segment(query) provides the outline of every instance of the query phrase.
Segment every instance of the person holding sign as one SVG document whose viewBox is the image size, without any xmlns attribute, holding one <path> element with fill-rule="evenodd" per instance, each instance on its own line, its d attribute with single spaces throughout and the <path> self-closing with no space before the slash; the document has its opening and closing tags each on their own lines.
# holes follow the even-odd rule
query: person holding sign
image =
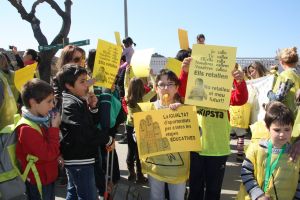
<svg viewBox="0 0 300 200">
<path fill-rule="evenodd" d="M 126 57 L 126 61 L 129 65 L 131 61 L 131 59 L 134 53 L 134 49 L 133 49 L 132 45 L 136 46 L 136 45 L 133 41 L 131 37 L 127 37 L 127 38 L 123 40 L 123 45 L 124 43 L 123 49 L 122 56 L 125 56 Z"/>
<path fill-rule="evenodd" d="M 191 163 L 189 183 L 190 189 L 189 200 L 204 200 L 202 199 L 216 200 L 220 199 L 221 189 L 224 176 L 226 163 L 228 156 L 230 153 L 230 128 L 228 111 L 201 107 L 197 107 L 199 120 L 199 125 L 201 129 L 202 152 L 191 152 Z M 235 70 L 231 72 L 234 80 L 233 84 L 235 89 L 231 91 L 230 105 L 242 105 L 246 103 L 248 98 L 248 93 L 243 74 L 240 70 Z M 188 74 L 190 65 L 192 58 L 190 57 L 184 59 L 181 70 Z M 187 82 L 181 81 L 180 87 L 186 87 Z"/>
<path fill-rule="evenodd" d="M 184 59 L 191 56 L 191 49 L 185 50 L 182 49 L 177 52 L 176 59 L 182 62 L 183 62 Z M 179 77 L 178 77 L 180 81 L 181 82 L 182 82 L 186 83 L 187 81 L 188 75 L 188 71 L 186 70 L 181 70 L 180 73 Z M 186 91 L 186 84 L 184 85 L 181 84 L 178 89 L 178 92 L 181 97 L 182 102 L 184 102 L 184 98 Z"/>
<path fill-rule="evenodd" d="M 285 200 L 292 199 L 300 199 L 300 191 L 299 174 L 300 160 L 298 159 L 293 162 L 289 159 L 288 153 L 291 146 L 290 142 L 293 124 L 294 124 L 293 112 L 282 103 L 274 101 L 268 104 L 266 108 L 265 123 L 270 135 L 270 139 L 263 139 L 256 143 L 250 143 L 246 153 L 246 158 L 243 163 L 241 172 L 242 184 L 239 192 L 237 198 L 239 200 L 253 199 L 258 200 L 285 199 Z"/>
<path fill-rule="evenodd" d="M 147 173 L 150 185 L 150 200 L 158 200 L 165 199 L 165 194 L 164 190 L 166 182 L 168 185 L 170 200 L 183 200 L 185 192 L 186 180 L 188 179 L 189 171 L 189 164 L 190 160 L 189 156 L 189 152 L 180 152 L 176 153 L 172 153 L 149 157 L 145 159 L 141 159 L 143 172 Z M 166 69 L 162 69 L 156 78 L 155 83 L 156 87 L 156 91 L 160 99 L 153 103 L 153 109 L 160 109 L 169 108 L 175 110 L 181 105 L 180 101 L 180 97 L 178 94 L 178 89 L 180 82 L 175 73 Z M 158 128 L 154 126 L 159 124 L 153 122 L 153 127 L 145 130 L 152 130 L 152 132 L 147 131 L 148 137 L 153 137 L 157 134 Z M 182 161 L 179 164 L 178 161 Z"/>
<path fill-rule="evenodd" d="M 154 95 L 155 97 L 155 91 L 153 90 L 147 93 L 146 93 L 143 82 L 142 82 L 141 78 L 132 78 L 130 81 L 130 66 L 128 66 L 125 73 L 125 95 L 127 106 L 128 111 L 126 125 L 127 139 L 128 149 L 127 158 L 126 160 L 129 173 L 128 180 L 131 181 L 135 181 L 143 183 L 147 182 L 147 180 L 144 176 L 142 172 L 141 165 L 138 153 L 137 145 L 133 137 L 134 131 L 133 120 L 133 114 L 137 112 L 141 112 L 142 111 L 138 103 L 149 102 Z M 136 160 L 136 169 L 137 173 L 135 173 L 134 166 Z M 152 79 L 154 79 L 152 75 Z"/>
<path fill-rule="evenodd" d="M 18 53 L 17 47 L 13 46 L 12 47 L 12 51 L 15 56 L 17 62 L 17 66 L 20 68 L 24 68 L 25 66 L 30 65 L 36 62 L 39 63 L 40 61 L 40 57 L 38 56 L 38 52 L 37 52 L 33 49 L 27 49 L 24 54 L 22 59 Z"/>
</svg>

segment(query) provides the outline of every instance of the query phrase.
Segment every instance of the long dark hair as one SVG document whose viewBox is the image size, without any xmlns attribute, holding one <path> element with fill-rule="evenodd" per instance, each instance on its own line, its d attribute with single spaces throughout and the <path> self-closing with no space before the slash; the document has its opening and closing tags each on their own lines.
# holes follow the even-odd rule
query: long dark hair
<svg viewBox="0 0 300 200">
<path fill-rule="evenodd" d="M 136 107 L 137 103 L 142 102 L 142 99 L 145 93 L 145 91 L 143 83 L 141 79 L 139 78 L 132 78 L 130 81 L 128 89 L 127 100 L 126 98 L 128 106 L 132 108 Z"/>
</svg>

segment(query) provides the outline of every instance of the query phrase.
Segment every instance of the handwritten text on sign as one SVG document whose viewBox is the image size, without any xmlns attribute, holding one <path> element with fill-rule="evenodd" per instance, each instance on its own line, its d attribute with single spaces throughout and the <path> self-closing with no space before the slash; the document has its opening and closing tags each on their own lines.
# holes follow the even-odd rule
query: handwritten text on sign
<svg viewBox="0 0 300 200">
<path fill-rule="evenodd" d="M 144 112 L 134 113 L 134 126 L 137 134 L 136 134 L 140 158 L 170 153 L 190 151 L 200 151 L 201 147 L 200 142 L 200 136 L 197 119 L 197 115 L 194 107 L 190 106 L 181 106 L 178 110 L 174 111 L 169 109 L 155 110 Z"/>
<path fill-rule="evenodd" d="M 227 110 L 229 106 L 231 92 L 233 79 L 231 73 L 234 68 L 235 64 L 236 52 L 236 48 L 232 47 L 228 47 L 207 45 L 201 45 L 197 44 L 193 45 L 192 56 L 193 59 L 190 66 L 185 99 L 185 103 L 198 106 L 221 109 Z"/>
</svg>

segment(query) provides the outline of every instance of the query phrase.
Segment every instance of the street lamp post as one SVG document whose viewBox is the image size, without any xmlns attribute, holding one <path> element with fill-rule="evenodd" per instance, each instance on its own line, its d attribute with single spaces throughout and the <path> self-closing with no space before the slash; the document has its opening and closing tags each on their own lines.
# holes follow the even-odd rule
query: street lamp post
<svg viewBox="0 0 300 200">
<path fill-rule="evenodd" d="M 129 37 L 128 36 L 128 24 L 127 9 L 127 0 L 124 0 L 124 12 L 125 26 L 125 38 Z"/>
</svg>

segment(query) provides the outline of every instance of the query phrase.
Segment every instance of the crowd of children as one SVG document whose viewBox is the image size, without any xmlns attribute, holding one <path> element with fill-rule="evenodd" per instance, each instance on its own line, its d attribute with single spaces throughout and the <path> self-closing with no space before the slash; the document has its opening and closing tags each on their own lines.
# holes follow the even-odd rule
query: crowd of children
<svg viewBox="0 0 300 200">
<path fill-rule="evenodd" d="M 106 91 L 93 86 L 94 80 L 91 73 L 95 57 L 95 51 L 90 51 L 85 69 L 85 51 L 79 47 L 68 45 L 63 49 L 57 64 L 57 73 L 52 79 L 51 85 L 36 78 L 29 81 L 24 85 L 21 94 L 15 88 L 13 78 L 14 71 L 10 67 L 8 57 L 0 52 L 0 129 L 14 122 L 14 114 L 19 113 L 31 123 L 17 126 L 16 158 L 20 163 L 21 172 L 24 172 L 28 163 L 28 154 L 36 158 L 35 163 L 39 177 L 37 181 L 35 171 L 30 171 L 26 179 L 27 199 L 55 200 L 55 185 L 59 169 L 63 167 L 66 170 L 59 172 L 67 177 L 67 190 L 66 199 L 71 200 L 79 199 L 92 200 L 104 197 L 104 163 L 109 162 L 106 158 L 106 152 L 115 151 L 115 141 L 114 136 L 117 126 L 126 120 L 118 113 L 112 123 L 110 114 L 112 106 L 117 106 L 120 114 L 127 112 L 126 129 L 128 152 L 126 161 L 129 173 L 128 180 L 143 184 L 150 182 L 150 200 L 164 200 L 166 191 L 168 191 L 167 198 L 171 200 L 182 200 L 186 198 L 186 186 L 189 185 L 188 200 L 217 200 L 221 198 L 221 192 L 227 159 L 231 152 L 230 145 L 230 132 L 235 132 L 238 137 L 238 157 L 242 164 L 241 175 L 242 183 L 237 199 L 267 200 L 272 199 L 300 199 L 299 170 L 300 162 L 297 156 L 300 152 L 298 121 L 299 115 L 296 97 L 299 102 L 300 76 L 297 70 L 298 56 L 296 47 L 283 49 L 277 56 L 284 71 L 276 76 L 273 89 L 268 95 L 271 102 L 265 105 L 266 114 L 264 120 L 266 136 L 257 141 L 252 141 L 244 154 L 244 138 L 248 130 L 231 127 L 229 111 L 197 106 L 198 122 L 201 135 L 202 150 L 198 152 L 179 152 L 140 159 L 134 135 L 135 130 L 133 114 L 142 110 L 139 104 L 152 101 L 152 109 L 170 109 L 175 110 L 184 103 L 190 65 L 192 61 L 191 50 L 180 50 L 175 58 L 183 62 L 179 77 L 173 72 L 167 69 L 162 69 L 155 78 L 151 70 L 150 77 L 153 88 L 147 89 L 141 78 L 136 77 L 130 78 L 130 61 L 134 52 L 132 39 L 129 37 L 123 40 L 124 46 L 120 67 L 115 86 Z M 243 70 L 237 67 L 232 71 L 233 83 L 230 100 L 230 106 L 244 106 L 248 100 L 248 91 L 245 79 L 256 79 L 269 74 L 268 70 L 259 62 L 254 62 Z M 18 58 L 21 68 L 38 60 L 38 56 L 29 49 L 23 61 L 17 54 L 17 49 L 13 47 L 13 52 Z M 102 92 L 109 94 L 110 100 L 115 97 L 119 102 L 111 103 L 109 109 L 101 104 Z M 169 156 L 182 159 L 182 164 L 173 166 Z M 198 34 L 197 39 L 198 45 L 205 45 L 205 38 L 203 34 Z M 212 115 L 202 115 L 207 111 L 221 113 L 219 118 Z M 124 110 L 121 106 L 121 97 L 127 106 Z"/>
</svg>

